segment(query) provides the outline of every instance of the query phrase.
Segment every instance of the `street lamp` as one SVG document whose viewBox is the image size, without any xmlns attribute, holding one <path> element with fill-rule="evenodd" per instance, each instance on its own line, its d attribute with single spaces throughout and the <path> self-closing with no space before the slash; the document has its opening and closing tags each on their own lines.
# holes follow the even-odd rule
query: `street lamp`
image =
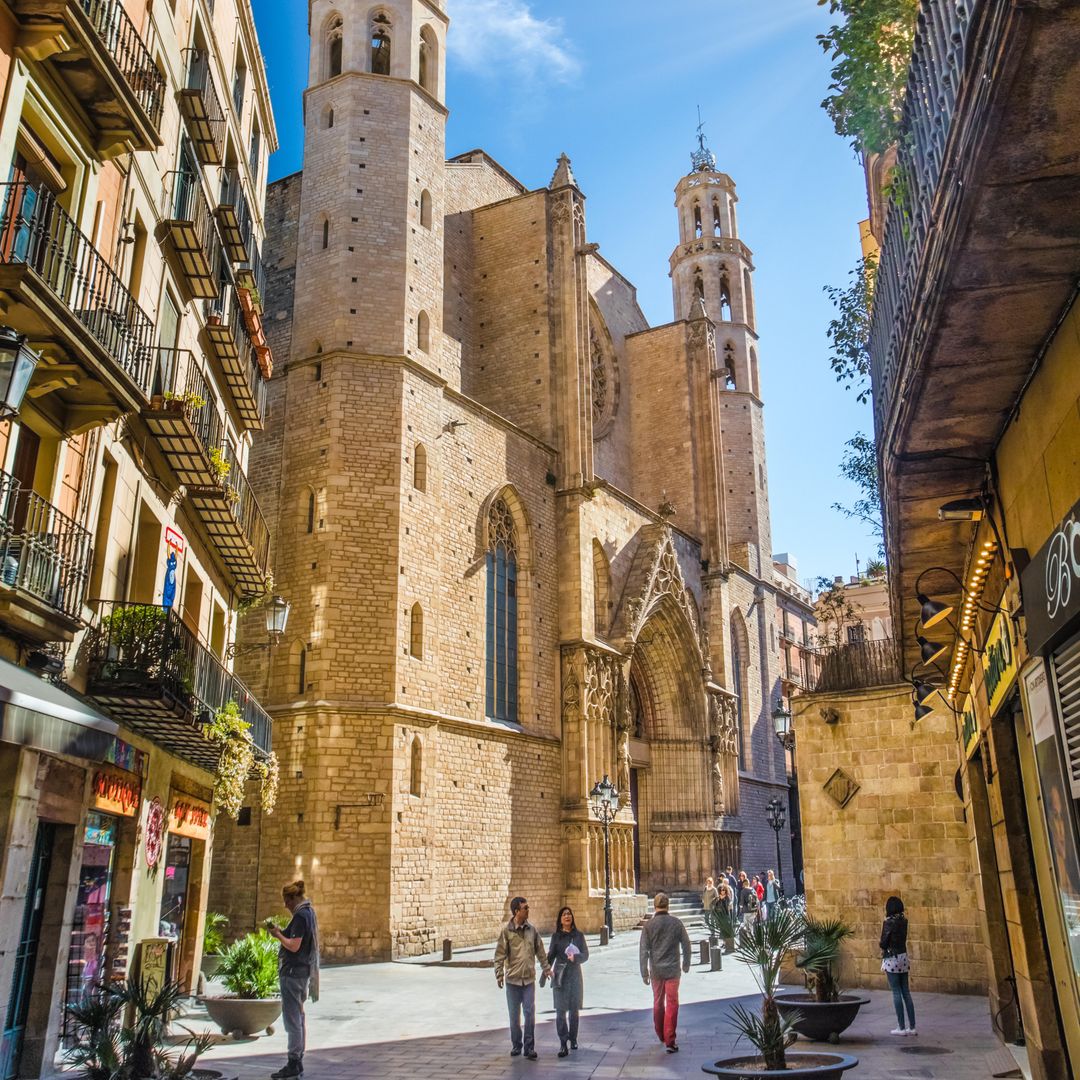
<svg viewBox="0 0 1080 1080">
<path fill-rule="evenodd" d="M 276 646 L 285 632 L 291 607 L 291 603 L 280 595 L 275 595 L 267 606 L 265 618 L 267 634 L 267 642 L 250 644 L 242 647 L 235 642 L 230 643 L 226 649 L 226 657 L 232 658 L 263 650 L 268 650 Z"/>
<path fill-rule="evenodd" d="M 0 326 L 0 419 L 10 419 L 18 414 L 40 356 L 26 345 L 26 337 L 8 326 Z"/>
<path fill-rule="evenodd" d="M 786 811 L 781 798 L 775 797 L 768 804 L 767 820 L 776 834 L 777 868 L 780 892 L 784 893 L 783 884 L 782 861 L 780 839 L 780 834 L 784 827 L 786 819 Z"/>
<path fill-rule="evenodd" d="M 795 741 L 795 734 L 792 728 L 792 712 L 784 706 L 783 698 L 779 697 L 772 713 L 775 734 L 785 750 L 789 751 L 793 749 Z"/>
<path fill-rule="evenodd" d="M 603 779 L 595 784 L 589 796 L 593 812 L 603 826 L 604 836 L 605 886 L 604 922 L 610 938 L 613 934 L 613 923 L 611 901 L 610 844 L 610 825 L 618 810 L 620 794 L 609 779 L 608 774 L 604 774 Z"/>
</svg>

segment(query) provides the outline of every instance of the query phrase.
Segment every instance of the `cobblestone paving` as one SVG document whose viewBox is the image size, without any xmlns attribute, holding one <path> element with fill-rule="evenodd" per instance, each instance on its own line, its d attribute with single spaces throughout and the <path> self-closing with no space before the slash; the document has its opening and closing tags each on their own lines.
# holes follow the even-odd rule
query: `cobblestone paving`
<svg viewBox="0 0 1080 1080">
<path fill-rule="evenodd" d="M 723 972 L 713 973 L 698 964 L 683 978 L 679 1027 L 680 1054 L 668 1055 L 652 1033 L 650 992 L 637 974 L 637 933 L 620 935 L 606 950 L 595 946 L 585 973 L 586 990 L 578 1052 L 558 1060 L 551 992 L 538 989 L 537 1062 L 510 1058 L 504 999 L 494 982 L 487 949 L 457 952 L 451 965 L 421 961 L 325 968 L 321 1001 L 308 1007 L 307 1080 L 349 1080 L 353 1078 L 397 1080 L 443 1075 L 471 1078 L 659 1078 L 702 1077 L 701 1063 L 730 1053 L 734 1038 L 726 1019 L 730 1005 L 740 999 L 753 1004 L 754 984 L 749 970 L 729 960 Z M 920 1036 L 900 1039 L 887 1034 L 894 1023 L 890 994 L 875 991 L 838 1049 L 859 1056 L 861 1066 L 846 1075 L 856 1080 L 987 1080 L 1012 1068 L 1012 1058 L 993 1035 L 985 998 L 919 994 L 917 977 L 912 976 Z M 274 1035 L 238 1041 L 223 1039 L 199 1063 L 241 1080 L 257 1080 L 280 1066 L 285 1056 L 285 1036 L 279 1025 Z M 185 1024 L 196 1029 L 207 1026 L 204 1011 L 196 1010 Z M 807 1050 L 828 1048 L 800 1042 Z"/>
</svg>

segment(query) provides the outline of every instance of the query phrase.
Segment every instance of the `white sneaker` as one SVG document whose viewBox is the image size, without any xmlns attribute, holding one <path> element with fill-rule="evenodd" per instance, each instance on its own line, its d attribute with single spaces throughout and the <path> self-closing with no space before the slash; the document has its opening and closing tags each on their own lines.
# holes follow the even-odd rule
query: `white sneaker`
<svg viewBox="0 0 1080 1080">
<path fill-rule="evenodd" d="M 918 1034 L 917 1029 L 913 1028 L 905 1030 L 904 1034 L 910 1036 L 915 1036 Z"/>
<path fill-rule="evenodd" d="M 904 1036 L 908 1034 L 908 1032 L 905 1028 L 899 1027 L 892 1030 L 889 1034 L 896 1036 Z"/>
</svg>

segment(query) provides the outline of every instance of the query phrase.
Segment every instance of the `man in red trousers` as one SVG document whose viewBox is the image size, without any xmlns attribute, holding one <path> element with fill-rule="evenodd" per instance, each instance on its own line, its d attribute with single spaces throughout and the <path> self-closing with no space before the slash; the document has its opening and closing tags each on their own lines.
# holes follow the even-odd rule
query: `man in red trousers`
<svg viewBox="0 0 1080 1080">
<path fill-rule="evenodd" d="M 653 1016 L 656 1035 L 670 1053 L 677 1052 L 676 1032 L 679 1003 L 679 987 L 681 972 L 689 972 L 691 961 L 691 944 L 685 927 L 681 921 L 669 913 L 669 897 L 661 892 L 654 897 L 654 914 L 641 933 L 639 954 L 641 975 L 645 984 L 653 986 Z M 680 946 L 682 958 L 680 973 Z"/>
</svg>

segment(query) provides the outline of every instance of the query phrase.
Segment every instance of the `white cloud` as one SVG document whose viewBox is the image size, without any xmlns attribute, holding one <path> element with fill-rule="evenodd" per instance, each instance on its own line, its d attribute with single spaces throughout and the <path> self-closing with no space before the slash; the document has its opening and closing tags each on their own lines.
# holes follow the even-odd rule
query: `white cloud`
<svg viewBox="0 0 1080 1080">
<path fill-rule="evenodd" d="M 560 81 L 568 81 L 578 74 L 581 66 L 568 47 L 562 21 L 536 18 L 524 0 L 451 0 L 448 9 L 451 19 L 448 46 L 456 61 L 473 71 L 487 70 L 493 74 L 509 66 L 534 76 L 545 74 Z"/>
</svg>

